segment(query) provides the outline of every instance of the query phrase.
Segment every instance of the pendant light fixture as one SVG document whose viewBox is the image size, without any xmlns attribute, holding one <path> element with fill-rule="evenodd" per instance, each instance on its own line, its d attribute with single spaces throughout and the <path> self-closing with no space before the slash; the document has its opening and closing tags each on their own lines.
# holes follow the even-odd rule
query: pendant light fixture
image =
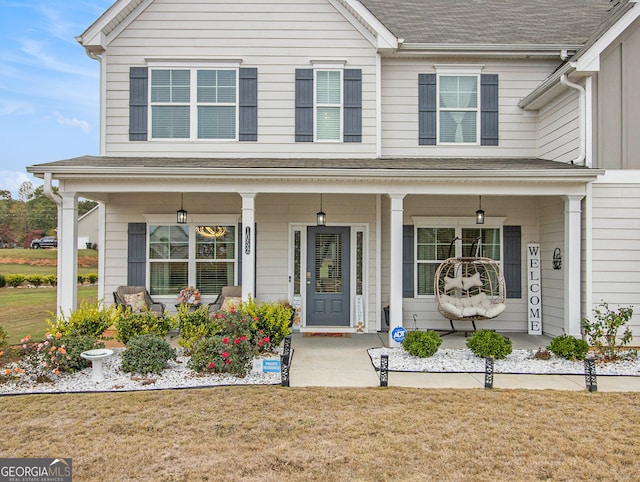
<svg viewBox="0 0 640 482">
<path fill-rule="evenodd" d="M 479 208 L 476 212 L 476 224 L 484 224 L 485 220 L 485 213 L 483 209 L 482 211 L 481 204 L 481 196 L 479 196 Z"/>
<path fill-rule="evenodd" d="M 326 213 L 323 211 L 322 206 L 322 192 L 320 195 L 320 210 L 317 214 L 317 226 L 326 226 Z"/>
<path fill-rule="evenodd" d="M 180 224 L 186 224 L 187 222 L 187 212 L 183 207 L 183 193 L 181 193 L 181 208 L 176 212 L 177 218 L 177 223 Z"/>
</svg>

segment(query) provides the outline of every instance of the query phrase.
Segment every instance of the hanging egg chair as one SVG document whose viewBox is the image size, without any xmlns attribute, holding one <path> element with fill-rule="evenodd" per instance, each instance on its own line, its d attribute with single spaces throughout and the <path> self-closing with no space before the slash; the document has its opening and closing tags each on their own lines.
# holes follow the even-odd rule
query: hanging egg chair
<svg viewBox="0 0 640 482">
<path fill-rule="evenodd" d="M 471 321 L 474 331 L 476 330 L 475 321 L 497 318 L 505 309 L 505 283 L 500 264 L 489 258 L 476 256 L 474 257 L 450 257 L 441 263 L 436 271 L 434 279 L 434 287 L 436 306 L 441 315 L 450 321 L 451 330 L 443 334 L 456 332 L 453 321 Z"/>
</svg>

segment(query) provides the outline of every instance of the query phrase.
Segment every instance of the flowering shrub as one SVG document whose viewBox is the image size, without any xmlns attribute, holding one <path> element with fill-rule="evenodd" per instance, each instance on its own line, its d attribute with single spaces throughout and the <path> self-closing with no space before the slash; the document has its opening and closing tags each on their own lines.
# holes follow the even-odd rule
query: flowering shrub
<svg viewBox="0 0 640 482">
<path fill-rule="evenodd" d="M 14 363 L 4 371 L 4 375 L 16 379 L 30 379 L 39 382 L 52 381 L 63 372 L 74 372 L 88 367 L 90 363 L 79 355 L 85 351 L 97 348 L 103 348 L 104 344 L 100 342 L 94 337 L 86 335 L 72 335 L 65 337 L 59 332 L 54 335 L 47 333 L 44 342 L 32 342 L 30 336 L 23 338 L 19 348 L 22 358 L 19 364 Z"/>
<path fill-rule="evenodd" d="M 180 303 L 183 303 L 195 305 L 200 304 L 201 295 L 200 291 L 196 288 L 192 286 L 187 286 L 181 290 L 177 298 Z"/>
<path fill-rule="evenodd" d="M 246 376 L 250 368 L 255 349 L 252 333 L 254 327 L 252 319 L 240 311 L 233 309 L 228 313 L 219 312 L 215 314 L 213 322 L 216 335 L 211 337 L 199 340 L 194 343 L 190 366 L 193 370 L 204 373 L 227 373 L 242 377 Z"/>
</svg>

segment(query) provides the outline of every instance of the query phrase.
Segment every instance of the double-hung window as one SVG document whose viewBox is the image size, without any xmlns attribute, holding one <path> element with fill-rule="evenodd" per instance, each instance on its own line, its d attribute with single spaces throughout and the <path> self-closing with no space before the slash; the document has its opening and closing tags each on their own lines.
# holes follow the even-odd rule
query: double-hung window
<svg viewBox="0 0 640 482">
<path fill-rule="evenodd" d="M 238 69 L 167 69 L 153 68 L 151 72 L 151 91 L 150 98 L 152 127 L 151 134 L 153 139 L 191 139 L 238 140 Z"/>
<path fill-rule="evenodd" d="M 166 295 L 174 297 L 186 286 L 196 286 L 203 295 L 217 295 L 224 286 L 232 286 L 236 284 L 237 270 L 236 227 L 232 224 L 210 225 L 192 225 L 150 224 L 148 239 L 150 294 L 160 296 Z"/>
<path fill-rule="evenodd" d="M 497 227 L 482 228 L 459 226 L 442 226 L 424 227 L 416 226 L 416 267 L 417 295 L 434 295 L 434 276 L 439 265 L 449 257 L 476 256 L 487 257 L 497 261 L 501 261 L 501 228 Z"/>
<path fill-rule="evenodd" d="M 479 75 L 438 75 L 438 99 L 439 143 L 477 143 L 479 130 L 479 102 L 478 89 Z"/>
<path fill-rule="evenodd" d="M 342 137 L 342 70 L 315 70 L 315 108 L 316 128 L 315 137 L 317 141 L 340 141 Z"/>
</svg>

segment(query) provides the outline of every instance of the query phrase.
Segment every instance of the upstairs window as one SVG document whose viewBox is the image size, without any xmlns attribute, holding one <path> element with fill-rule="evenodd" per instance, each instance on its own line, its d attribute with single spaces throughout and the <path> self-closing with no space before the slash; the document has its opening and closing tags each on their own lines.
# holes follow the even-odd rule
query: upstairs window
<svg viewBox="0 0 640 482">
<path fill-rule="evenodd" d="M 315 137 L 317 141 L 339 141 L 342 136 L 342 71 L 333 70 L 331 71 L 315 71 L 315 93 L 316 130 Z"/>
<path fill-rule="evenodd" d="M 238 96 L 238 76 L 236 70 L 172 69 L 152 69 L 151 74 L 151 133 L 153 139 L 196 139 L 237 140 Z"/>
<path fill-rule="evenodd" d="M 436 73 L 418 74 L 418 145 L 437 145 L 450 146 L 472 145 L 499 146 L 499 93 L 498 74 L 480 74 L 481 67 L 447 66 L 436 66 Z"/>
<path fill-rule="evenodd" d="M 478 117 L 479 112 L 478 91 L 478 76 L 463 76 L 441 75 L 438 77 L 439 143 L 477 143 L 479 126 Z"/>
</svg>

